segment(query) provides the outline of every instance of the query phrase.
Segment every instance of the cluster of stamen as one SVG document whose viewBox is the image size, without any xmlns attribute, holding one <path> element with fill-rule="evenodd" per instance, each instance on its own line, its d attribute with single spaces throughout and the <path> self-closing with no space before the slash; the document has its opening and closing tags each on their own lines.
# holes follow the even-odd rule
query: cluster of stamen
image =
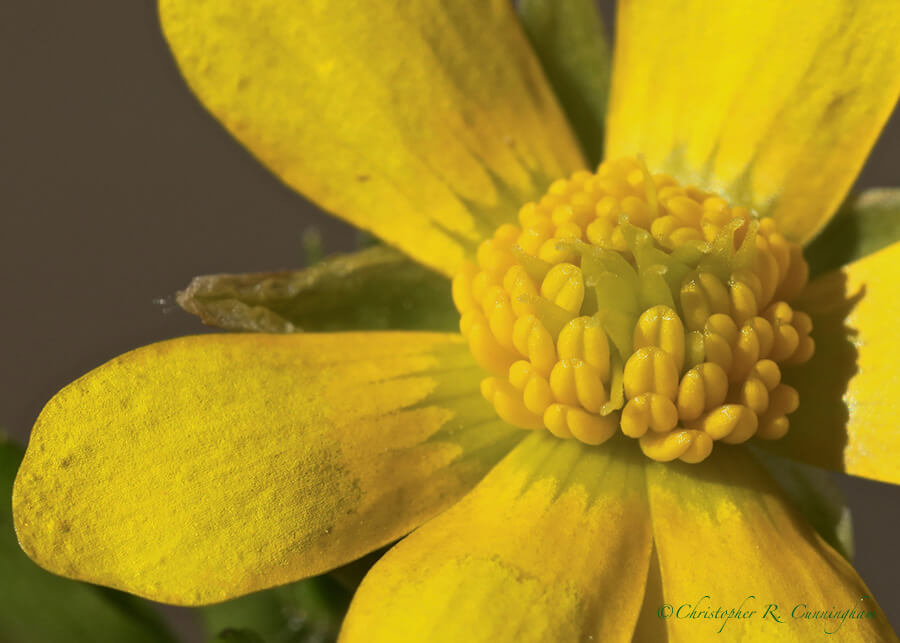
<svg viewBox="0 0 900 643">
<path fill-rule="evenodd" d="M 494 375 L 482 381 L 482 393 L 503 420 L 522 428 L 545 429 L 557 436 L 599 445 L 618 432 L 639 440 L 642 451 L 653 460 L 699 462 L 710 455 L 714 441 L 740 444 L 753 436 L 777 440 L 789 430 L 788 415 L 798 407 L 798 392 L 782 382 L 781 366 L 806 362 L 814 352 L 811 317 L 787 304 L 804 288 L 809 274 L 799 246 L 780 235 L 773 220 L 760 218 L 696 187 L 682 187 L 668 174 L 652 174 L 635 158 L 601 163 L 596 175 L 583 171 L 555 182 L 538 202 L 525 204 L 518 213 L 519 225 L 505 224 L 478 248 L 477 265 L 467 263 L 453 281 L 453 298 L 461 315 L 460 328 L 479 364 Z"/>
</svg>

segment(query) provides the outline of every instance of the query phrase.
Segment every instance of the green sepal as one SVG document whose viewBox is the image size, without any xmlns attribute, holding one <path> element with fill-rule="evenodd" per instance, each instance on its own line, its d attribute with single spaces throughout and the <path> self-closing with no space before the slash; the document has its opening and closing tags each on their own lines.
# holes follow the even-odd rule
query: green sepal
<svg viewBox="0 0 900 643">
<path fill-rule="evenodd" d="M 4 499 L 0 508 L 0 615 L 0 642 L 10 643 L 173 643 L 175 639 L 149 604 L 138 598 L 108 589 L 59 577 L 43 570 L 30 560 L 19 547 L 13 525 L 10 499 L 15 475 L 25 450 L 0 435 L 0 495 Z"/>
<path fill-rule="evenodd" d="M 753 453 L 786 494 L 791 503 L 824 540 L 849 561 L 853 559 L 854 551 L 851 514 L 842 491 L 833 479 L 833 474 L 823 469 L 773 455 L 758 448 L 752 448 Z"/>
<path fill-rule="evenodd" d="M 398 251 L 383 245 L 349 254 L 334 256 L 306 269 L 270 273 L 206 275 L 194 278 L 188 288 L 177 295 L 178 304 L 187 311 L 200 316 L 204 323 L 233 331 L 286 333 L 304 331 L 320 331 L 397 329 L 458 330 L 459 316 L 452 304 L 450 282 L 444 277 L 416 263 Z"/>
<path fill-rule="evenodd" d="M 589 163 L 595 167 L 603 157 L 604 126 L 610 79 L 610 49 L 607 43 L 603 21 L 599 14 L 594 0 L 520 0 L 518 7 L 520 19 L 548 78 L 579 140 Z"/>
<path fill-rule="evenodd" d="M 883 248 L 900 240 L 900 188 L 877 188 L 850 196 L 823 230 L 803 251 L 813 277 L 831 271 Z"/>
<path fill-rule="evenodd" d="M 217 641 L 256 641 L 252 638 L 220 638 L 229 631 L 246 636 L 255 635 L 267 643 L 306 643 L 335 641 L 351 598 L 352 592 L 331 576 L 320 576 L 249 595 L 219 604 L 198 608 L 198 612 L 210 636 L 218 636 Z"/>
</svg>

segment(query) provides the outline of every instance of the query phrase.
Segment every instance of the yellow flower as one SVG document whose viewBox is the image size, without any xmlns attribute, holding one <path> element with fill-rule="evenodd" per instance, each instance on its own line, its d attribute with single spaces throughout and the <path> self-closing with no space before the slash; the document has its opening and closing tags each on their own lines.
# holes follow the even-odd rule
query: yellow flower
<svg viewBox="0 0 900 643">
<path fill-rule="evenodd" d="M 190 86 L 217 118 L 288 185 L 451 278 L 465 335 L 419 332 L 197 336 L 160 343 L 122 355 L 60 391 L 39 417 L 13 493 L 16 526 L 22 546 L 34 560 L 54 572 L 176 604 L 210 603 L 328 571 L 413 532 L 381 559 L 360 586 L 341 633 L 344 641 L 575 640 L 707 640 L 721 627 L 730 638 L 806 641 L 837 624 L 796 617 L 800 611 L 854 609 L 875 615 L 841 625 L 851 640 L 897 640 L 857 573 L 794 512 L 747 447 L 715 443 L 784 436 L 770 448 L 804 461 L 899 484 L 896 398 L 898 245 L 851 264 L 808 285 L 799 248 L 824 225 L 850 186 L 900 92 L 900 13 L 888 2 L 622 2 L 619 12 L 604 166 L 593 176 L 507 1 L 363 3 L 267 0 L 250 3 L 162 0 L 162 27 Z M 678 615 L 683 604 L 690 610 L 740 609 L 755 615 L 725 621 Z M 768 305 L 794 301 L 808 313 L 789 314 Z M 848 360 L 845 323 L 860 334 Z M 677 263 L 696 270 L 673 286 Z M 642 270 L 642 251 L 666 270 Z"/>
</svg>

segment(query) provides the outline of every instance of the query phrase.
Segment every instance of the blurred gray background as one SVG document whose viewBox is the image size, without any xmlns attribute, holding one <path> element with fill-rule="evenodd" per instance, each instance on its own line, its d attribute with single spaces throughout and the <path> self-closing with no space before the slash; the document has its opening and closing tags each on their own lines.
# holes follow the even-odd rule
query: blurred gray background
<svg viewBox="0 0 900 643">
<path fill-rule="evenodd" d="M 207 330 L 195 319 L 166 302 L 195 275 L 214 272 L 248 272 L 300 266 L 303 260 L 302 237 L 310 227 L 319 231 L 329 252 L 354 248 L 356 231 L 326 215 L 283 186 L 227 135 L 191 96 L 180 77 L 161 37 L 154 2 L 147 0 L 103 0 L 32 2 L 0 2 L 0 218 L 0 283 L 2 287 L 0 398 L 0 427 L 24 441 L 41 406 L 62 386 L 119 353 L 158 340 Z M 900 627 L 900 560 L 895 549 L 900 526 L 900 488 L 836 475 L 848 496 L 856 524 L 856 567 L 896 627 Z M 858 187 L 900 185 L 900 117 L 896 112 L 859 180 Z M 609 26 L 611 7 L 603 3 Z"/>
</svg>

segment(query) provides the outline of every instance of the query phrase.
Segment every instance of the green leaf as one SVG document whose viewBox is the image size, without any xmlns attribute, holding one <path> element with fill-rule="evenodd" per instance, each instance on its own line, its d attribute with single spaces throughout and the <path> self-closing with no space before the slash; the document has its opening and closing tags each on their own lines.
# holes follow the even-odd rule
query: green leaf
<svg viewBox="0 0 900 643">
<path fill-rule="evenodd" d="M 753 448 L 752 452 L 781 487 L 793 505 L 819 534 L 824 540 L 849 561 L 852 561 L 854 551 L 851 516 L 842 491 L 835 482 L 831 473 L 819 468 L 799 463 L 792 460 L 772 455 L 758 448 Z"/>
<path fill-rule="evenodd" d="M 304 270 L 238 275 L 212 275 L 196 277 L 186 289 L 178 294 L 177 301 L 186 311 L 200 316 L 204 323 L 234 331 L 276 332 L 397 329 L 457 330 L 459 317 L 453 306 L 449 281 L 444 277 L 418 264 L 392 248 L 378 246 L 350 254 L 335 256 Z"/>
<path fill-rule="evenodd" d="M 606 40 L 605 29 L 594 0 L 520 0 L 519 5 L 520 18 L 547 76 L 561 103 L 591 165 L 596 165 L 602 159 L 605 115 L 610 81 L 610 50 Z"/>
<path fill-rule="evenodd" d="M 227 632 L 254 633 L 267 643 L 305 643 L 335 641 L 343 618 L 350 601 L 351 593 L 332 578 L 322 576 L 256 593 L 219 604 L 198 608 L 207 630 L 212 635 L 218 634 L 220 641 L 254 641 L 257 639 L 221 638 Z"/>
<path fill-rule="evenodd" d="M 900 188 L 880 188 L 869 190 L 849 197 L 826 227 L 805 249 L 804 253 L 810 267 L 811 276 L 819 275 L 847 264 L 883 248 L 900 239 Z"/>
<path fill-rule="evenodd" d="M 4 643 L 164 643 L 176 641 L 146 602 L 122 593 L 62 578 L 46 572 L 31 561 L 19 548 L 12 521 L 11 496 L 14 479 L 24 450 L 0 435 L 0 495 L 4 499 L 0 511 L 0 640 Z"/>
</svg>

